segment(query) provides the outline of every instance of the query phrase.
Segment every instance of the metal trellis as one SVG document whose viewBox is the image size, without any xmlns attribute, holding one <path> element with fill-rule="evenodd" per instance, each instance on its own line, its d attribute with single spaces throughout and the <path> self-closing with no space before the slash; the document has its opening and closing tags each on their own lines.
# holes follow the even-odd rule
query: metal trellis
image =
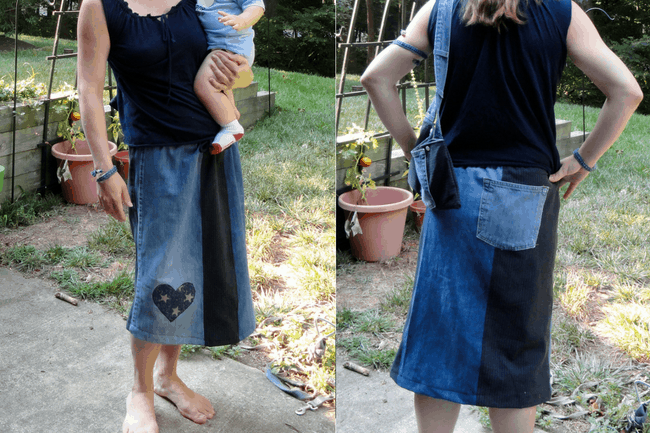
<svg viewBox="0 0 650 433">
<path fill-rule="evenodd" d="M 383 41 L 391 0 L 386 0 L 377 41 L 373 42 L 353 42 L 355 32 L 354 31 L 360 4 L 360 0 L 355 0 L 345 43 L 338 43 L 338 48 L 343 50 L 343 58 L 336 101 L 335 131 L 338 134 L 343 99 L 353 97 L 367 95 L 366 90 L 356 90 L 349 92 L 344 92 L 345 84 L 350 56 L 350 48 L 360 48 L 375 47 L 375 56 L 377 56 L 381 47 L 385 47 L 391 44 L 393 40 Z M 421 0 L 415 0 L 411 5 L 411 15 L 407 20 L 407 0 L 401 0 L 400 7 L 401 13 L 400 22 L 403 30 L 413 18 L 420 5 Z M 392 138 L 389 138 L 386 155 L 386 164 L 384 174 L 373 179 L 377 181 L 383 181 L 386 186 L 389 182 L 391 177 L 400 173 L 391 173 Z M 428 59 L 422 63 L 424 67 L 424 83 L 419 83 L 415 87 L 419 88 L 424 87 L 426 104 L 427 109 L 429 104 L 429 87 L 435 83 L 428 81 Z M 398 83 L 397 88 L 402 91 L 402 108 L 406 113 L 406 90 L 414 86 L 403 79 Z M 364 130 L 367 130 L 368 126 L 371 103 L 369 97 L 366 106 L 364 121 Z M 345 187 L 336 193 L 341 193 L 350 188 Z M 385 135 L 385 132 L 377 135 Z"/>
</svg>

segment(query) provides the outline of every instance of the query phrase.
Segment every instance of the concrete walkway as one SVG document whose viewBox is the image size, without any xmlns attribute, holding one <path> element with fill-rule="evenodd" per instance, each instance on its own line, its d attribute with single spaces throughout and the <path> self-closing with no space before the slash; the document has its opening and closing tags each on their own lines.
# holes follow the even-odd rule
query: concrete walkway
<svg viewBox="0 0 650 433">
<path fill-rule="evenodd" d="M 133 374 L 128 334 L 123 318 L 96 303 L 82 302 L 76 307 L 55 298 L 56 288 L 49 282 L 39 279 L 27 279 L 19 272 L 0 266 L 0 424 L 0 433 L 42 432 L 71 433 L 120 432 L 125 412 L 125 399 L 131 387 Z M 321 408 L 298 417 L 294 412 L 302 406 L 301 402 L 285 394 L 268 381 L 262 372 L 229 359 L 216 361 L 207 356 L 196 355 L 179 363 L 179 374 L 190 387 L 208 398 L 216 409 L 216 417 L 203 426 L 197 425 L 182 417 L 171 403 L 156 396 L 155 407 L 161 433 L 204 432 L 253 433 L 334 433 L 334 411 Z"/>
<path fill-rule="evenodd" d="M 336 433 L 356 433 L 361 432 L 384 433 L 417 433 L 417 428 L 413 406 L 413 393 L 400 387 L 390 378 L 389 373 L 370 369 L 370 376 L 365 376 L 342 367 L 346 359 L 338 354 L 336 374 L 337 392 Z M 454 433 L 488 433 L 492 431 L 483 427 L 479 421 L 479 412 L 468 406 L 462 406 Z M 533 433 L 547 433 L 536 428 Z"/>
</svg>

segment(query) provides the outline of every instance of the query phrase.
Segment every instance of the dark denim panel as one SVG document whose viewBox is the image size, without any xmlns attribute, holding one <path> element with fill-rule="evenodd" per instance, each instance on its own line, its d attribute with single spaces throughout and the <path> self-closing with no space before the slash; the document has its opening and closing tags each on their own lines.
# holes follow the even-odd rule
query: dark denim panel
<svg viewBox="0 0 650 433">
<path fill-rule="evenodd" d="M 485 319 L 481 367 L 477 392 L 477 405 L 516 408 L 530 407 L 548 400 L 551 395 L 549 358 L 550 352 L 550 332 L 553 298 L 553 275 L 557 242 L 557 231 L 560 203 L 557 185 L 551 184 L 544 170 L 504 167 L 502 180 L 549 187 L 544 205 L 536 248 L 521 251 L 495 250 L 491 279 L 488 288 L 488 301 Z"/>
</svg>

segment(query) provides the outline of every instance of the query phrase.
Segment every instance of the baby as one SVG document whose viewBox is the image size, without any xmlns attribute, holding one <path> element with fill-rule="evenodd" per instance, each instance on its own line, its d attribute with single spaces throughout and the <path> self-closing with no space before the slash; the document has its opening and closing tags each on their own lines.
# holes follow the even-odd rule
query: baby
<svg viewBox="0 0 650 433">
<path fill-rule="evenodd" d="M 207 37 L 209 50 L 218 49 L 228 51 L 241 56 L 252 66 L 255 54 L 253 25 L 260 19 L 265 10 L 263 0 L 197 0 L 196 11 Z M 197 95 L 218 124 L 222 127 L 213 140 L 212 154 L 218 154 L 243 137 L 244 129 L 238 121 L 240 114 L 236 108 L 232 90 L 220 92 L 213 88 L 208 81 L 212 74 L 210 67 L 210 57 L 208 56 L 200 68 L 195 80 L 194 88 Z"/>
</svg>

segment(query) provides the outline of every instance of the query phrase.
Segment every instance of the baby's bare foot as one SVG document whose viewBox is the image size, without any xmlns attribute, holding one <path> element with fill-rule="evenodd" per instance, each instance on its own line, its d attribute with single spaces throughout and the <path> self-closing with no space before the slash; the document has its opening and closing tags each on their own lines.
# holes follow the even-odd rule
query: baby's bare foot
<svg viewBox="0 0 650 433">
<path fill-rule="evenodd" d="M 214 408 L 208 399 L 188 388 L 181 379 L 177 377 L 169 378 L 163 378 L 159 376 L 155 378 L 154 389 L 156 394 L 171 401 L 178 409 L 183 416 L 199 424 L 204 424 L 215 415 Z"/>
<path fill-rule="evenodd" d="M 126 404 L 127 408 L 127 413 L 123 425 L 123 433 L 158 433 L 159 431 L 155 416 L 153 400 L 153 393 L 139 392 L 132 391 L 127 398 Z"/>
</svg>

